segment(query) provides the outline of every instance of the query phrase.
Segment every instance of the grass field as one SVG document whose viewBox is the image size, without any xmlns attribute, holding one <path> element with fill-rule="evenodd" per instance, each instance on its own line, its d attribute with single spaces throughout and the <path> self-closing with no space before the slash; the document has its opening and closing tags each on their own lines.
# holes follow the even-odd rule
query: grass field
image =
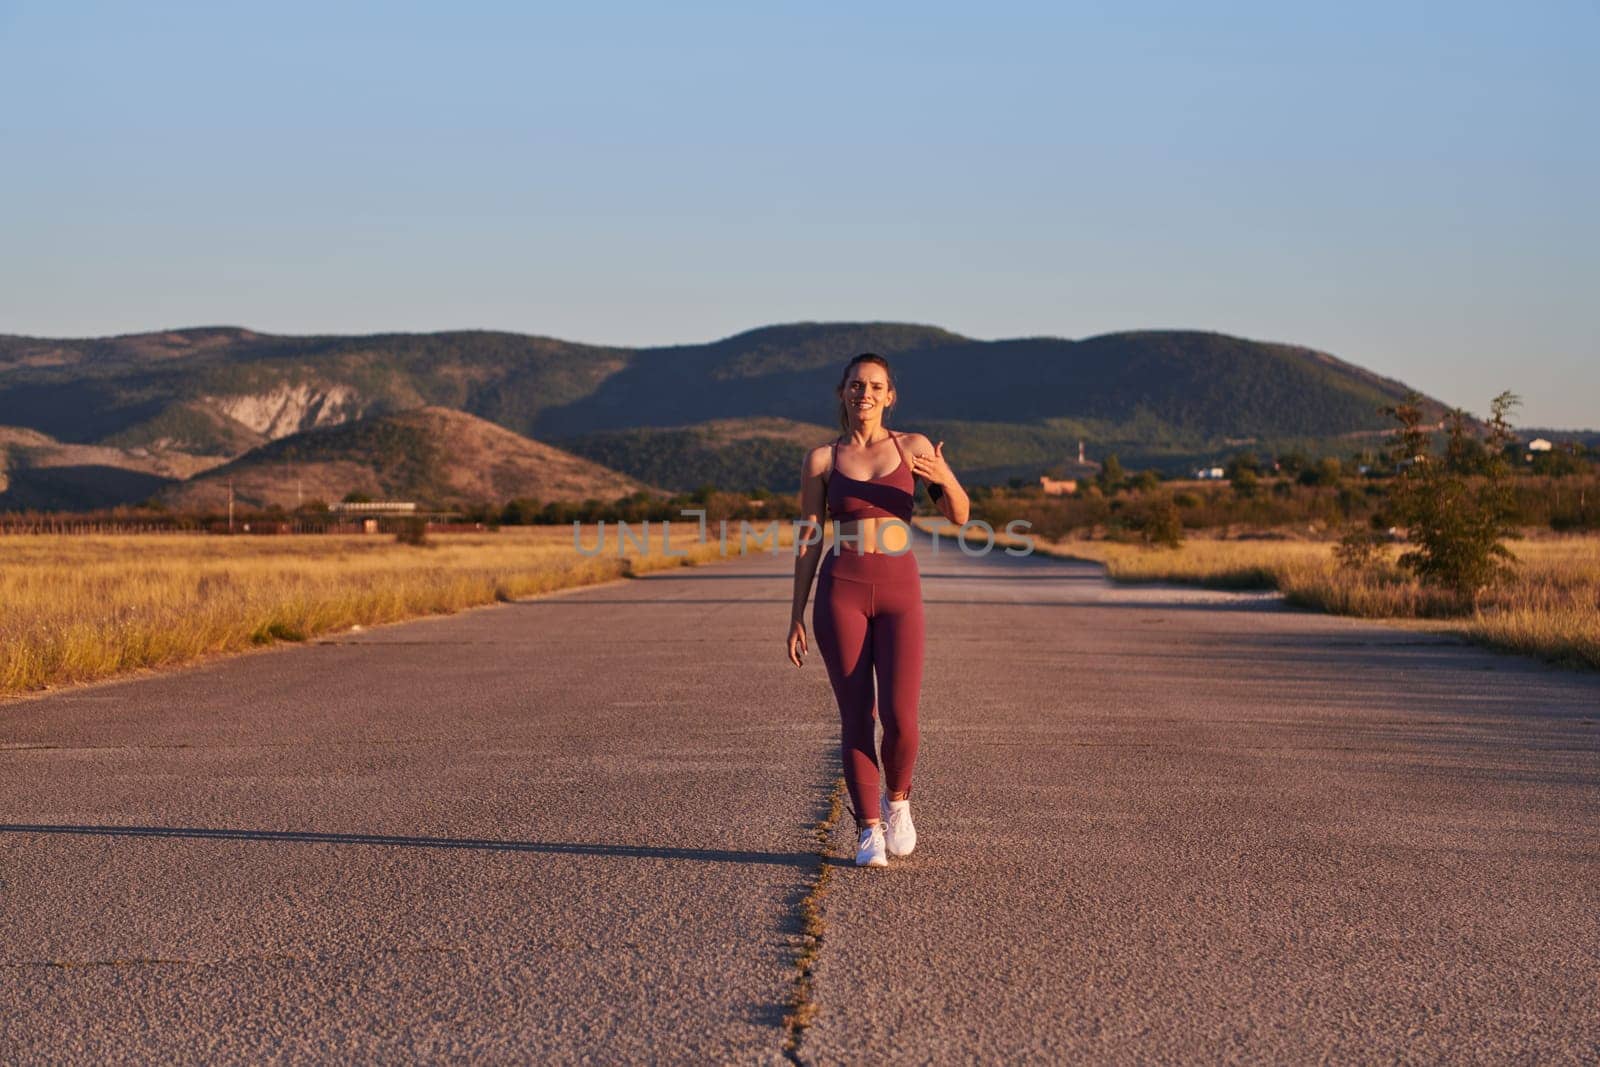
<svg viewBox="0 0 1600 1067">
<path fill-rule="evenodd" d="M 1600 668 L 1600 536 L 1543 536 L 1508 543 L 1516 558 L 1515 577 L 1486 594 L 1478 610 L 1461 617 L 1451 597 L 1423 586 L 1394 563 L 1402 548 L 1390 546 L 1372 567 L 1358 573 L 1339 567 L 1332 543 L 1324 541 L 1190 539 L 1177 549 L 1152 549 L 1130 544 L 1088 540 L 1036 541 L 1036 551 L 1102 563 L 1113 580 L 1129 582 L 1166 581 L 1226 589 L 1278 589 L 1293 603 L 1339 614 L 1379 619 L 1425 620 L 1428 628 L 1457 633 L 1490 646 L 1532 654 L 1556 662 Z"/>
<path fill-rule="evenodd" d="M 351 535 L 228 537 L 197 535 L 0 537 L 0 696 L 190 662 L 209 655 L 480 605 L 720 557 L 718 544 L 697 545 L 693 526 L 674 524 L 673 542 L 688 558 L 665 557 L 654 525 L 649 552 L 617 556 L 614 528 L 608 528 L 605 553 L 590 559 L 575 552 L 571 527 L 506 528 L 498 532 L 437 537 L 426 547 L 403 546 L 388 537 Z M 1328 542 L 1192 540 L 1174 551 L 1100 541 L 1039 542 L 1039 551 L 1101 562 L 1114 580 L 1183 582 L 1238 589 L 1279 588 L 1294 602 L 1342 614 L 1388 619 L 1416 619 L 1494 646 L 1600 668 L 1600 536 L 1514 541 L 1518 577 L 1489 596 L 1480 610 L 1467 618 L 1444 618 L 1449 603 L 1400 572 L 1389 556 L 1361 576 L 1339 569 Z M 592 549 L 596 530 L 585 527 L 582 544 Z"/>
<path fill-rule="evenodd" d="M 651 524 L 649 550 L 618 557 L 615 527 L 607 527 L 604 553 L 589 559 L 575 551 L 571 526 L 506 528 L 494 533 L 437 535 L 426 547 L 405 546 L 386 536 L 334 535 L 231 537 L 198 534 L 0 537 L 0 696 L 99 679 L 142 668 L 165 667 L 270 643 L 466 608 L 720 557 L 718 543 L 698 544 L 693 524 L 673 522 L 672 545 L 689 554 L 686 560 L 662 554 L 659 525 Z M 585 550 L 597 545 L 592 525 L 581 534 Z"/>
</svg>

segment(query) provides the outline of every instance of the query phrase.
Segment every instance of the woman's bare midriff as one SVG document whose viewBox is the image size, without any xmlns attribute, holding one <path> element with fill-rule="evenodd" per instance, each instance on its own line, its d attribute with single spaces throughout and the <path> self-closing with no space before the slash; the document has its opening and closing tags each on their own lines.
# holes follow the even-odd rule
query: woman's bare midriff
<svg viewBox="0 0 1600 1067">
<path fill-rule="evenodd" d="M 838 533 L 851 540 L 844 541 L 845 548 L 866 552 L 882 552 L 901 553 L 909 542 L 908 526 L 897 519 L 882 519 L 875 516 L 852 520 L 836 520 L 835 528 Z"/>
</svg>

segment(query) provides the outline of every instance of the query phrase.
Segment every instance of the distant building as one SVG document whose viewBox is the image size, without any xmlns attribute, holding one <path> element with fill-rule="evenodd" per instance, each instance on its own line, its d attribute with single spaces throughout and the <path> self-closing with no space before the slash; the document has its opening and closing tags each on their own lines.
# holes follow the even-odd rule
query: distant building
<svg viewBox="0 0 1600 1067">
<path fill-rule="evenodd" d="M 370 501 L 368 502 L 341 502 L 330 504 L 328 509 L 332 512 L 350 515 L 390 515 L 413 514 L 419 508 L 415 502 L 403 501 Z"/>
<path fill-rule="evenodd" d="M 1225 478 L 1226 474 L 1225 468 L 1218 466 L 1212 466 L 1198 469 L 1194 473 L 1194 478 L 1202 480 L 1219 480 Z"/>
<path fill-rule="evenodd" d="M 1094 479 L 1101 469 L 1101 463 L 1087 460 L 1085 450 L 1085 441 L 1079 440 L 1076 460 L 1067 460 L 1049 469 L 1039 477 L 1043 492 L 1047 495 L 1064 495 L 1076 492 L 1080 484 Z"/>
<path fill-rule="evenodd" d="M 1527 448 L 1529 452 L 1549 452 L 1553 450 L 1553 443 L 1547 439 L 1537 438 L 1528 443 Z"/>
</svg>

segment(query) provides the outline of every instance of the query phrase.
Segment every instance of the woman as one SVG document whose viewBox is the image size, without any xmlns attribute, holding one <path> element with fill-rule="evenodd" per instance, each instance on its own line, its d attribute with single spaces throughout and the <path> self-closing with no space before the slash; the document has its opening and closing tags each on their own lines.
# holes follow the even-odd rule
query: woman
<svg viewBox="0 0 1600 1067">
<path fill-rule="evenodd" d="M 885 358 L 866 352 L 851 360 L 838 387 L 841 438 L 808 453 L 802 467 L 801 512 L 810 534 L 797 548 L 791 629 L 787 640 L 790 661 L 800 667 L 808 650 L 804 622 L 805 603 L 820 561 L 813 626 L 841 715 L 841 756 L 859 839 L 855 863 L 861 866 L 887 866 L 887 855 L 908 856 L 917 843 L 908 800 L 918 743 L 917 708 L 923 670 L 923 618 L 919 571 L 910 547 L 910 523 L 917 476 L 923 478 L 945 518 L 960 525 L 968 520 L 969 500 L 937 446 L 922 434 L 892 432 L 883 424 L 897 397 L 891 371 Z M 882 749 L 886 793 L 881 804 L 874 732 L 874 710 L 884 726 Z M 823 545 L 822 524 L 830 517 L 837 523 L 832 548 Z"/>
</svg>

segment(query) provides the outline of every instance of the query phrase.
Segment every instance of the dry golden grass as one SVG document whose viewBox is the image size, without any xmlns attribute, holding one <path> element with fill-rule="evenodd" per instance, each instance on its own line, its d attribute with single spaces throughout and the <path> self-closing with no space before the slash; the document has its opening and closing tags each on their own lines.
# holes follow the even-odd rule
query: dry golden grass
<svg viewBox="0 0 1600 1067">
<path fill-rule="evenodd" d="M 279 640 L 301 640 L 324 633 L 436 614 L 720 557 L 717 543 L 697 544 L 694 524 L 673 523 L 673 548 L 690 554 L 684 560 L 661 553 L 660 526 L 651 524 L 649 551 L 618 558 L 614 527 L 607 527 L 605 553 L 589 559 L 574 551 L 572 527 L 505 528 L 498 532 L 437 536 L 424 548 L 398 545 L 391 536 L 323 535 L 230 538 L 206 535 L 75 536 L 28 535 L 0 538 L 0 695 L 110 677 L 130 670 L 170 666 Z M 596 546 L 596 530 L 585 526 L 582 543 L 587 550 Z M 779 543 L 793 543 L 786 529 Z"/>
<path fill-rule="evenodd" d="M 1537 655 L 1556 662 L 1600 668 L 1600 536 L 1547 536 L 1508 543 L 1517 560 L 1513 578 L 1489 592 L 1475 611 L 1462 617 L 1452 596 L 1423 586 L 1394 563 L 1401 549 L 1391 546 L 1367 570 L 1356 572 L 1340 567 L 1331 542 L 1284 540 L 1188 540 L 1178 549 L 1151 549 L 1129 544 L 1080 540 L 1035 543 L 1038 552 L 1102 563 L 1114 581 L 1168 581 L 1228 589 L 1278 589 L 1292 602 L 1334 613 L 1380 619 L 1424 619 L 1434 628 L 1464 635 L 1486 645 Z"/>
</svg>

